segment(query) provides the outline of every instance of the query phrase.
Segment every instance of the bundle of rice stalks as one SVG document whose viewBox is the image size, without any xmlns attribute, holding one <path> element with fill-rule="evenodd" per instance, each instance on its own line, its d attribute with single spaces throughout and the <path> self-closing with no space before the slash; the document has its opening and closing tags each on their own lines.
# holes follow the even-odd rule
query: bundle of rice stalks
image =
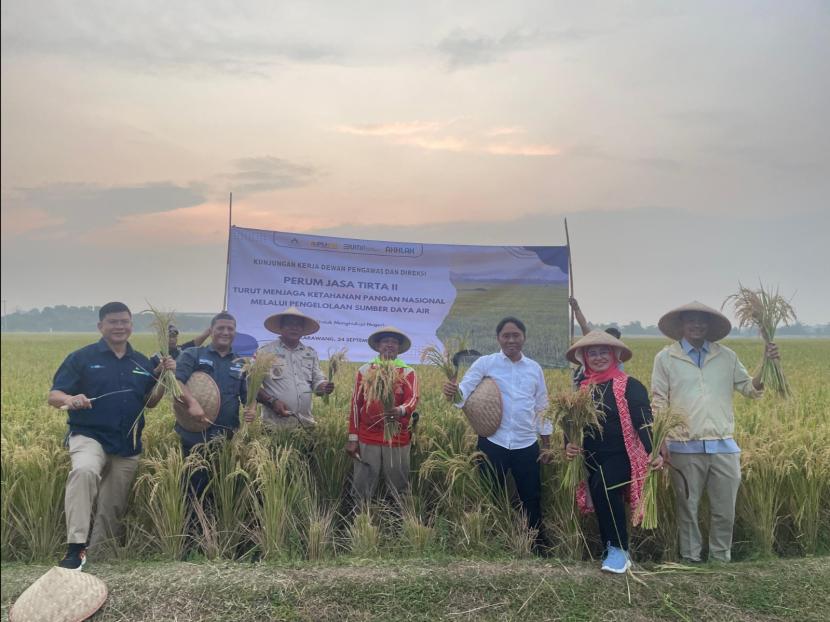
<svg viewBox="0 0 830 622">
<path fill-rule="evenodd" d="M 676 436 L 678 432 L 686 428 L 686 422 L 683 416 L 668 409 L 654 409 L 652 423 L 645 426 L 648 430 L 652 445 L 652 449 L 649 458 L 650 463 L 658 457 L 660 449 L 667 440 Z M 643 529 L 656 529 L 658 524 L 657 517 L 657 501 L 661 479 L 661 474 L 649 468 L 644 484 L 640 507 L 636 510 L 642 514 L 642 520 L 641 525 Z"/>
<path fill-rule="evenodd" d="M 602 426 L 605 416 L 598 406 L 593 396 L 595 386 L 590 385 L 576 391 L 567 390 L 556 393 L 550 403 L 546 416 L 562 429 L 566 442 L 582 447 L 586 435 L 593 437 L 602 433 Z M 581 453 L 567 464 L 562 479 L 562 488 L 574 491 L 579 483 L 585 478 L 584 457 Z"/>
<path fill-rule="evenodd" d="M 169 348 L 169 326 L 174 322 L 174 313 L 161 311 L 148 303 L 149 309 L 153 316 L 151 326 L 156 337 L 160 355 L 165 357 L 170 355 Z M 158 383 L 164 386 L 165 390 L 172 400 L 176 400 L 182 398 L 182 391 L 173 371 L 164 369 L 158 379 Z"/>
<path fill-rule="evenodd" d="M 401 381 L 399 371 L 392 360 L 380 360 L 372 365 L 363 377 L 362 384 L 365 399 L 367 404 L 378 401 L 382 404 L 384 412 L 391 411 L 394 407 L 396 385 Z M 386 417 L 384 421 L 384 440 L 391 445 L 392 439 L 400 433 L 401 429 L 400 421 L 396 418 Z"/>
<path fill-rule="evenodd" d="M 247 378 L 247 390 L 246 407 L 249 407 L 255 403 L 257 394 L 261 388 L 264 381 L 270 374 L 279 357 L 276 353 L 262 350 L 256 352 L 254 358 L 245 358 L 242 370 Z"/>
<path fill-rule="evenodd" d="M 443 372 L 447 379 L 454 382 L 457 381 L 459 369 L 454 360 L 453 352 L 461 352 L 467 350 L 465 338 L 458 337 L 448 339 L 443 350 L 434 345 L 429 345 L 423 349 L 420 359 L 422 364 L 434 366 L 438 368 Z M 456 393 L 453 397 L 453 402 L 460 402 L 462 398 L 460 391 L 456 391 Z"/>
<path fill-rule="evenodd" d="M 335 352 L 329 350 L 328 355 L 328 362 L 327 379 L 329 383 L 333 382 L 342 364 L 347 363 L 347 355 L 348 349 L 345 347 Z M 324 403 L 329 404 L 330 394 L 325 394 L 322 396 Z"/>
<path fill-rule="evenodd" d="M 787 325 L 796 321 L 796 314 L 790 303 L 779 292 L 777 288 L 774 292 L 766 290 L 761 283 L 756 291 L 739 284 L 739 291 L 725 298 L 722 308 L 731 302 L 739 327 L 756 327 L 766 345 L 774 340 L 776 329 L 780 323 Z M 783 373 L 779 359 L 769 359 L 764 355 L 761 365 L 761 379 L 765 386 L 770 388 L 781 397 L 789 397 L 791 393 L 789 385 Z"/>
</svg>

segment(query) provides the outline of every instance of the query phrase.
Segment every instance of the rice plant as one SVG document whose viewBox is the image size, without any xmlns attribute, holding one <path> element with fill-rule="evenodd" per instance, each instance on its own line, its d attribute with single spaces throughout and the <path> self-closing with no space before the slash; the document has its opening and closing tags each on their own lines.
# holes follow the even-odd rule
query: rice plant
<svg viewBox="0 0 830 622">
<path fill-rule="evenodd" d="M 505 491 L 511 503 L 501 503 L 481 473 L 475 438 L 462 414 L 442 397 L 443 372 L 435 366 L 418 366 L 421 418 L 412 441 L 412 510 L 409 517 L 397 506 L 371 506 L 355 524 L 346 502 L 351 461 L 344 451 L 352 386 L 341 381 L 328 403 L 314 396 L 315 428 L 274 433 L 253 424 L 231 441 L 218 441 L 206 448 L 203 462 L 193 457 L 193 468 L 202 463 L 209 481 L 205 498 L 193 504 L 191 517 L 182 525 L 183 480 L 180 441 L 174 430 L 169 399 L 147 413 L 143 439 L 145 449 L 127 518 L 128 545 L 115 550 L 120 559 L 187 556 L 191 549 L 213 559 L 248 559 L 262 555 L 267 531 L 272 545 L 267 555 L 281 560 L 322 559 L 336 555 L 374 557 L 444 554 L 464 556 L 523 555 L 529 532 L 513 507 L 510 480 Z M 741 448 L 744 480 L 737 505 L 734 558 L 772 554 L 824 554 L 830 551 L 830 384 L 827 375 L 830 341 L 790 339 L 779 344 L 788 363 L 793 396 L 787 400 L 734 398 L 735 437 Z M 96 339 L 89 335 L 2 335 L 2 452 L 0 519 L 0 550 L 3 560 L 54 560 L 62 553 L 64 538 L 63 493 L 69 466 L 68 452 L 62 445 L 67 418 L 44 402 L 54 371 L 67 353 Z M 561 486 L 565 471 L 563 430 L 557 426 L 552 439 L 554 462 L 542 467 L 543 519 L 556 556 L 576 560 L 601 550 L 595 523 L 575 511 L 573 495 Z M 671 560 L 677 555 L 673 489 L 662 482 L 657 491 L 657 529 L 632 531 L 631 542 L 638 559 Z M 646 380 L 661 340 L 633 340 L 634 358 L 625 365 L 628 374 Z M 552 396 L 571 387 L 567 371 L 545 370 Z M 757 341 L 740 339 L 727 342 L 744 361 L 757 353 Z M 154 335 L 135 335 L 130 341 L 139 352 L 156 351 Z M 338 372 L 342 378 L 357 372 L 357 364 L 347 363 Z M 288 470 L 268 471 L 279 464 L 290 454 Z M 278 516 L 276 500 L 281 500 L 289 511 Z M 300 472 L 305 482 L 287 480 Z"/>
<path fill-rule="evenodd" d="M 380 549 L 380 529 L 376 522 L 375 514 L 370 505 L 366 505 L 355 514 L 349 529 L 349 536 L 350 550 L 353 555 L 360 558 L 369 558 L 378 556 Z"/>
<path fill-rule="evenodd" d="M 789 301 L 782 296 L 777 289 L 773 292 L 765 289 L 763 284 L 759 284 L 759 289 L 753 290 L 739 283 L 739 290 L 725 299 L 722 307 L 729 303 L 733 305 L 739 327 L 757 327 L 765 344 L 773 343 L 778 325 L 782 323 L 786 325 L 796 321 L 796 314 Z M 782 370 L 780 359 L 770 359 L 764 356 L 761 363 L 761 379 L 764 385 L 782 397 L 790 397 L 791 390 Z"/>
<path fill-rule="evenodd" d="M 166 559 L 176 561 L 182 559 L 187 543 L 187 529 L 190 510 L 188 500 L 188 481 L 193 470 L 207 468 L 200 456 L 194 453 L 185 459 L 180 451 L 170 451 L 163 453 L 157 450 L 151 450 L 141 461 L 141 473 L 137 479 L 136 484 L 138 495 L 143 501 L 140 507 L 143 516 L 144 530 L 154 549 Z"/>
</svg>

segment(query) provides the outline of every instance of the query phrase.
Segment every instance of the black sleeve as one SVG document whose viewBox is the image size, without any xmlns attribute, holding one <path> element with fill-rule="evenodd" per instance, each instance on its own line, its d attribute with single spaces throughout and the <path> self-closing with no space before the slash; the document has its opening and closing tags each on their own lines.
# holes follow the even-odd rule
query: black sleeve
<svg viewBox="0 0 830 622">
<path fill-rule="evenodd" d="M 194 340 L 190 340 L 178 346 L 180 350 L 184 350 L 189 348 L 196 347 L 196 344 Z"/>
<path fill-rule="evenodd" d="M 652 413 L 649 399 L 647 391 L 644 385 L 636 379 L 629 377 L 626 389 L 626 397 L 632 422 L 639 435 L 645 449 L 649 453 L 651 453 L 652 447 L 650 431 L 647 427 L 652 421 Z"/>
</svg>

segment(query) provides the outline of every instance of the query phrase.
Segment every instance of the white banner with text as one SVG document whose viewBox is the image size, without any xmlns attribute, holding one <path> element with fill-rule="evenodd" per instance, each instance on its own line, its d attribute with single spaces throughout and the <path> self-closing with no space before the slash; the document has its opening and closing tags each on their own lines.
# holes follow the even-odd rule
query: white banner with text
<svg viewBox="0 0 830 622">
<path fill-rule="evenodd" d="M 303 338 L 303 342 L 315 348 L 323 360 L 332 352 L 347 346 L 349 361 L 363 362 L 376 355 L 367 345 L 367 337 L 381 326 L 393 325 L 412 338 L 413 348 L 401 357 L 409 363 L 417 363 L 423 347 L 461 336 L 470 348 L 485 354 L 498 350 L 495 328 L 501 318 L 513 315 L 527 324 L 526 354 L 546 367 L 564 366 L 568 339 L 568 250 L 562 246 L 484 246 L 402 243 L 315 236 L 232 227 L 230 238 L 230 260 L 228 286 L 228 310 L 237 318 L 238 349 L 243 350 L 278 338 L 263 327 L 264 319 L 293 305 L 320 323 L 321 331 Z"/>
</svg>

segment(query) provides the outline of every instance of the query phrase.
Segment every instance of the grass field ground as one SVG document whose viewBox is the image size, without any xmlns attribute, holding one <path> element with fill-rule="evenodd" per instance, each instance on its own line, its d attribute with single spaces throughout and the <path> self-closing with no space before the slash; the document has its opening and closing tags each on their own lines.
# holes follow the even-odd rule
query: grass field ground
<svg viewBox="0 0 830 622">
<path fill-rule="evenodd" d="M 830 566 L 825 559 L 773 560 L 709 567 L 645 566 L 630 577 L 602 575 L 593 564 L 511 560 L 479 561 L 447 559 L 395 561 L 357 560 L 347 564 L 274 564 L 125 562 L 114 564 L 91 564 L 89 569 L 107 583 L 110 593 L 104 608 L 93 618 L 96 622 L 273 620 L 348 621 L 387 620 L 403 621 L 592 620 L 766 621 L 770 620 L 825 621 L 830 610 Z M 2 566 L 2 619 L 7 619 L 9 608 L 18 594 L 49 567 L 41 565 L 6 564 Z"/>
</svg>

